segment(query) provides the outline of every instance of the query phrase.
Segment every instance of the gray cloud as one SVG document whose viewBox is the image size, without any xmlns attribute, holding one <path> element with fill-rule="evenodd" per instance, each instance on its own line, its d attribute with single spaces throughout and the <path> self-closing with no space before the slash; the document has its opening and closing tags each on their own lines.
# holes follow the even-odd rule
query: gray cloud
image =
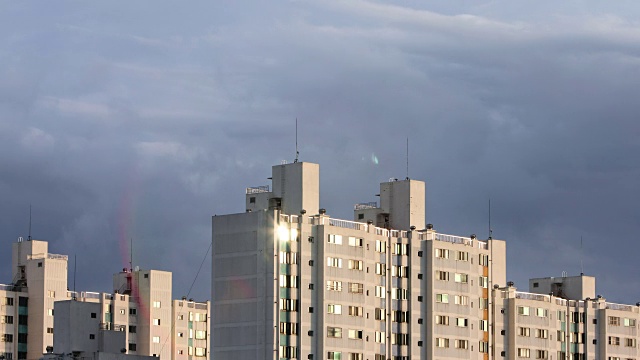
<svg viewBox="0 0 640 360">
<path fill-rule="evenodd" d="M 176 297 L 187 293 L 210 241 L 210 215 L 244 211 L 243 188 L 267 183 L 271 165 L 294 158 L 294 118 L 299 118 L 301 159 L 321 163 L 322 205 L 334 216 L 350 219 L 353 203 L 375 200 L 379 182 L 405 175 L 405 140 L 411 138 L 410 177 L 427 181 L 428 220 L 444 233 L 487 235 L 487 201 L 492 199 L 494 236 L 508 240 L 508 276 L 524 289 L 528 277 L 579 273 L 581 258 L 586 273 L 599 276 L 598 291 L 611 300 L 636 302 L 634 256 L 640 249 L 634 240 L 638 199 L 638 108 L 636 96 L 638 80 L 640 29 L 634 19 L 640 7 L 629 1 L 611 5 L 593 1 L 531 2 L 526 11 L 507 1 L 441 3 L 353 1 L 287 1 L 269 2 L 236 1 L 217 4 L 196 1 L 188 6 L 158 2 L 82 4 L 63 3 L 52 9 L 26 3 L 3 5 L 0 22 L 0 221 L 6 251 L 18 235 L 26 236 L 29 203 L 34 205 L 34 237 L 50 240 L 50 251 L 78 255 L 78 288 L 109 291 L 112 273 L 127 265 L 129 239 L 134 238 L 134 260 L 140 267 L 173 270 Z M 207 261 L 191 295 L 199 299 L 209 298 L 209 266 Z M 10 281 L 9 265 L 0 270 L 4 282 Z M 9 252 L 2 250 L 0 263 L 10 263 Z"/>
</svg>

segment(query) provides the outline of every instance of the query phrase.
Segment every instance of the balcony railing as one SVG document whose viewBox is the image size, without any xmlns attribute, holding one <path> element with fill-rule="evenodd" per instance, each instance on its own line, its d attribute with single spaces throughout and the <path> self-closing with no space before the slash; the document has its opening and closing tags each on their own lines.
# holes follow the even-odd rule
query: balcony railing
<svg viewBox="0 0 640 360">
<path fill-rule="evenodd" d="M 264 186 L 250 187 L 246 188 L 246 193 L 247 195 L 251 194 L 264 193 L 270 192 L 269 187 L 269 185 L 262 185 Z"/>
</svg>

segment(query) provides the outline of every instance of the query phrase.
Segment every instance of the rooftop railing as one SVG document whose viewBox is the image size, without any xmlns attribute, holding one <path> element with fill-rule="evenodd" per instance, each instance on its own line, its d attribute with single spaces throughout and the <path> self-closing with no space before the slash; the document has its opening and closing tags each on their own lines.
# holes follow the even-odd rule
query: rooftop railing
<svg viewBox="0 0 640 360">
<path fill-rule="evenodd" d="M 28 255 L 27 258 L 28 260 L 45 259 L 43 258 L 51 259 L 64 260 L 68 260 L 68 256 L 66 255 L 55 254 L 45 253 L 42 253 L 38 254 Z"/>
<path fill-rule="evenodd" d="M 356 230 L 366 230 L 368 225 L 365 223 L 356 222 L 352 221 L 336 219 L 329 219 L 329 225 L 332 226 L 340 227 L 345 228 Z"/>
<path fill-rule="evenodd" d="M 377 206 L 377 202 L 368 202 L 364 203 L 359 203 L 354 205 L 354 210 L 377 209 L 375 208 L 379 207 Z"/>
<path fill-rule="evenodd" d="M 538 301 L 550 302 L 550 296 L 548 295 L 539 294 L 523 292 L 516 292 L 516 298 L 518 299 L 522 299 Z"/>
<path fill-rule="evenodd" d="M 250 187 L 246 188 L 246 193 L 247 195 L 251 194 L 264 193 L 270 192 L 269 187 L 269 185 L 262 185 L 264 186 Z"/>
<path fill-rule="evenodd" d="M 606 307 L 607 309 L 624 311 L 631 312 L 633 312 L 634 306 L 630 305 L 621 304 L 613 303 L 606 302 Z"/>
<path fill-rule="evenodd" d="M 462 237 L 458 236 L 443 234 L 439 233 L 435 233 L 435 240 L 453 243 L 466 245 L 469 246 L 473 246 L 473 241 L 469 238 Z"/>
</svg>

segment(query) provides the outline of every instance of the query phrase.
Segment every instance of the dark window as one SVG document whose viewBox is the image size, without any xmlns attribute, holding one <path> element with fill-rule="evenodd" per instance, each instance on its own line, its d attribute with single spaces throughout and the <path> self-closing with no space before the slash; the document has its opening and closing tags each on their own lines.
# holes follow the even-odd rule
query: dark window
<svg viewBox="0 0 640 360">
<path fill-rule="evenodd" d="M 418 324 L 423 324 L 423 319 L 421 318 L 418 319 Z"/>
<path fill-rule="evenodd" d="M 309 283 L 311 284 L 309 284 L 309 289 L 312 290 L 314 289 L 314 284 Z"/>
<path fill-rule="evenodd" d="M 95 334 L 89 334 L 89 339 L 93 339 L 91 340 L 95 339 Z"/>
<path fill-rule="evenodd" d="M 18 352 L 18 359 L 21 360 L 25 359 L 26 360 L 27 358 L 27 352 Z"/>
<path fill-rule="evenodd" d="M 309 260 L 309 266 L 313 266 L 314 265 L 314 261 L 313 260 Z"/>
<path fill-rule="evenodd" d="M 308 336 L 313 336 L 313 331 L 309 330 L 311 331 L 308 331 Z"/>
<path fill-rule="evenodd" d="M 418 296 L 418 301 L 421 302 L 423 301 L 423 297 L 422 296 Z"/>
<path fill-rule="evenodd" d="M 506 353 L 505 351 L 501 351 L 501 356 L 504 357 L 505 357 Z"/>
<path fill-rule="evenodd" d="M 501 332 L 501 335 L 505 335 L 506 331 L 505 333 L 505 330 L 501 330 L 500 334 Z"/>
<path fill-rule="evenodd" d="M 308 242 L 312 243 L 314 241 L 314 237 L 313 236 L 309 236 L 308 238 Z"/>
<path fill-rule="evenodd" d="M 25 333 L 19 333 L 18 336 L 18 342 L 21 343 L 27 343 L 27 334 Z"/>
<path fill-rule="evenodd" d="M 535 288 L 539 287 L 539 283 L 538 282 L 534 282 L 533 285 L 534 289 Z"/>
<path fill-rule="evenodd" d="M 418 345 L 419 347 L 423 346 L 423 342 L 422 341 L 418 341 Z"/>
<path fill-rule="evenodd" d="M 313 307 L 309 307 L 309 313 L 313 313 L 313 309 L 314 311 Z"/>
<path fill-rule="evenodd" d="M 313 354 L 309 354 L 308 357 L 309 360 L 312 360 L 313 358 Z"/>
<path fill-rule="evenodd" d="M 256 198 L 254 197 L 250 197 L 249 199 L 249 203 L 254 204 L 256 202 Z"/>
<path fill-rule="evenodd" d="M 136 326 L 129 326 L 129 333 L 136 333 L 136 329 L 137 330 Z"/>
<path fill-rule="evenodd" d="M 97 318 L 97 314 L 95 313 L 91 313 L 91 318 Z"/>
<path fill-rule="evenodd" d="M 19 315 L 19 319 L 18 321 L 19 325 L 28 325 L 28 316 L 26 315 Z"/>
<path fill-rule="evenodd" d="M 148 278 L 149 276 L 149 274 L 144 274 L 144 278 Z"/>
<path fill-rule="evenodd" d="M 5 301 L 5 305 L 9 306 L 13 306 L 14 304 L 14 299 L 9 297 L 7 297 Z"/>
<path fill-rule="evenodd" d="M 422 257 L 423 255 L 423 251 L 418 251 L 418 257 Z"/>
<path fill-rule="evenodd" d="M 423 279 L 423 275 L 419 273 L 418 275 L 418 279 Z"/>
<path fill-rule="evenodd" d="M 42 267 L 42 262 L 38 262 L 38 267 Z"/>
<path fill-rule="evenodd" d="M 358 214 L 358 219 L 360 220 L 364 219 L 364 214 Z"/>
<path fill-rule="evenodd" d="M 47 328 L 47 333 L 49 334 L 53 334 L 53 331 L 54 329 L 50 327 Z"/>
<path fill-rule="evenodd" d="M 13 324 L 14 317 L 12 316 L 5 316 L 5 320 L 4 318 L 6 324 Z"/>
<path fill-rule="evenodd" d="M 595 339 L 593 339 L 593 343 L 594 345 L 597 344 L 597 340 Z"/>
<path fill-rule="evenodd" d="M 597 319 L 593 319 L 593 324 L 597 324 Z"/>
<path fill-rule="evenodd" d="M 128 349 L 130 350 L 128 351 L 136 351 L 137 346 L 136 345 L 135 343 L 129 343 Z"/>
<path fill-rule="evenodd" d="M 136 315 L 136 309 L 129 309 L 129 314 L 132 315 Z"/>
<path fill-rule="evenodd" d="M 13 341 L 13 335 L 11 334 L 5 334 L 2 336 L 2 340 L 5 342 L 12 343 Z"/>
<path fill-rule="evenodd" d="M 24 307 L 28 306 L 28 298 L 26 297 L 19 297 L 19 306 L 24 306 Z"/>
<path fill-rule="evenodd" d="M 9 352 L 4 352 L 6 353 L 0 353 L 0 357 L 2 354 L 6 360 L 12 360 L 13 358 L 13 353 Z"/>
</svg>

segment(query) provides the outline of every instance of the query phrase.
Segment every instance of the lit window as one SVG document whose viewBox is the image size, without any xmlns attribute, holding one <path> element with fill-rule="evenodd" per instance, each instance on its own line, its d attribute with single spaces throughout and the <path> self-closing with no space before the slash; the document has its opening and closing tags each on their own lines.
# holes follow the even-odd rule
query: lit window
<svg viewBox="0 0 640 360">
<path fill-rule="evenodd" d="M 436 294 L 436 302 L 441 303 L 447 303 L 449 302 L 448 295 L 449 294 Z"/>
<path fill-rule="evenodd" d="M 153 301 L 153 308 L 160 308 L 161 306 L 161 302 L 159 301 Z"/>
<path fill-rule="evenodd" d="M 160 337 L 156 336 L 155 335 L 152 339 L 152 342 L 155 343 L 160 343 Z"/>
<path fill-rule="evenodd" d="M 447 338 L 437 338 L 436 337 L 435 342 L 436 347 L 444 348 L 448 348 L 449 346 L 449 339 Z"/>
<path fill-rule="evenodd" d="M 160 323 L 160 319 L 153 319 L 153 325 L 160 325 L 161 321 Z"/>
<path fill-rule="evenodd" d="M 342 245 L 342 236 L 340 235 L 334 235 L 330 234 L 329 236 L 328 234 L 328 243 L 340 245 Z"/>
<path fill-rule="evenodd" d="M 517 351 L 517 356 L 520 357 L 525 358 L 529 358 L 530 356 L 530 349 L 526 348 L 518 348 Z"/>
<path fill-rule="evenodd" d="M 331 257 L 327 257 L 327 266 L 329 267 L 333 267 L 342 268 L 342 259 L 338 258 Z"/>
<path fill-rule="evenodd" d="M 327 312 L 330 314 L 335 314 L 337 315 L 342 314 L 342 305 L 336 304 L 329 304 L 327 305 L 328 309 Z"/>
</svg>

